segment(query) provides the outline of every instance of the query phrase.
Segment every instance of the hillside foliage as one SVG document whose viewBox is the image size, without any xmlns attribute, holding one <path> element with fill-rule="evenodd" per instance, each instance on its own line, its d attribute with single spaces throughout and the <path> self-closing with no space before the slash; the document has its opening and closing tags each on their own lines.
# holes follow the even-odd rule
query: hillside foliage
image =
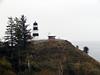
<svg viewBox="0 0 100 75">
<path fill-rule="evenodd" d="M 18 53 L 17 49 L 12 49 L 15 51 L 9 53 L 10 49 L 5 48 L 2 50 L 6 50 L 5 52 L 1 50 L 5 55 L 2 55 L 2 58 L 0 60 L 1 68 L 4 68 L 0 70 L 1 73 L 3 73 L 2 70 L 4 70 L 4 74 L 5 75 L 6 75 L 5 73 L 11 73 L 13 75 L 45 75 L 99 75 L 100 73 L 100 63 L 96 61 L 96 60 L 91 57 L 86 53 L 80 50 L 75 47 L 69 42 L 65 40 L 40 40 L 38 41 L 34 41 L 30 42 L 30 43 L 27 47 L 27 48 L 23 50 L 23 48 L 21 49 L 20 54 L 19 56 Z M 12 53 L 12 55 L 9 54 Z M 9 52 L 6 52 L 7 51 Z"/>
<path fill-rule="evenodd" d="M 15 18 L 9 17 L 8 25 L 6 31 L 5 42 L 0 41 L 0 75 L 100 75 L 100 63 L 88 55 L 88 50 L 90 50 L 86 47 L 84 47 L 84 51 L 80 50 L 78 47 L 74 47 L 69 41 L 65 40 L 57 39 L 39 40 L 32 40 L 32 35 L 31 37 L 30 29 L 28 29 L 29 24 L 28 26 L 26 23 L 27 19 L 26 18 L 23 14 L 20 18 L 16 17 Z"/>
</svg>

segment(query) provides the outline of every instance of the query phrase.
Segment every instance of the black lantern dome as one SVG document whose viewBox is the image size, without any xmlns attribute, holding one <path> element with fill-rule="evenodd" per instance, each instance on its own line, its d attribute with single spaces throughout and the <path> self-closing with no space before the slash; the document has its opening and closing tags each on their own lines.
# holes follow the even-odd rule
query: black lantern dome
<svg viewBox="0 0 100 75">
<path fill-rule="evenodd" d="M 34 25 L 38 25 L 38 23 L 36 21 L 32 24 Z"/>
</svg>

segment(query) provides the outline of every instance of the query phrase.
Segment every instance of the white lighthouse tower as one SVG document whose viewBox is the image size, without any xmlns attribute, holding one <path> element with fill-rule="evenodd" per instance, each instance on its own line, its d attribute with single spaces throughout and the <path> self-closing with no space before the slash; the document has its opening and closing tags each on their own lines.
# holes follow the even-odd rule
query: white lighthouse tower
<svg viewBox="0 0 100 75">
<path fill-rule="evenodd" d="M 38 40 L 39 35 L 38 30 L 38 23 L 35 21 L 33 24 L 33 40 Z"/>
</svg>

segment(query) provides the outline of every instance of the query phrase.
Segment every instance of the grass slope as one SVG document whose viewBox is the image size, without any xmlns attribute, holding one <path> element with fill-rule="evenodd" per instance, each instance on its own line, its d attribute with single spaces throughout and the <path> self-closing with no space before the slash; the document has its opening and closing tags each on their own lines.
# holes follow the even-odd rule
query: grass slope
<svg viewBox="0 0 100 75">
<path fill-rule="evenodd" d="M 35 44 L 31 45 L 32 51 L 32 59 L 31 64 L 35 66 L 35 67 L 39 69 L 39 71 L 35 72 L 35 75 L 100 75 L 100 64 L 98 62 L 88 55 L 80 50 L 76 48 L 69 42 L 65 40 L 47 40 L 43 41 L 39 42 L 40 41 L 33 43 Z"/>
<path fill-rule="evenodd" d="M 100 63 L 98 62 L 87 54 L 76 48 L 68 41 L 66 40 L 37 40 L 39 41 L 34 41 L 30 42 L 30 43 L 25 50 L 19 49 L 14 49 L 11 62 L 5 58 L 5 56 L 0 58 L 0 75 L 100 75 Z M 11 49 L 4 49 L 8 51 Z M 21 64 L 16 64 L 19 63 Z M 17 71 L 18 68 L 18 73 Z"/>
</svg>

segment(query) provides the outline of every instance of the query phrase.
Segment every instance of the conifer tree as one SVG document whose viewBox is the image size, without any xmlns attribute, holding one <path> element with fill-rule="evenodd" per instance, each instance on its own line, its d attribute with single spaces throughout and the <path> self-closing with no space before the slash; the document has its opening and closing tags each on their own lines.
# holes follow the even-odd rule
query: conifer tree
<svg viewBox="0 0 100 75">
<path fill-rule="evenodd" d="M 15 34 L 16 40 L 15 38 L 16 42 L 16 46 L 21 47 L 22 37 L 22 33 L 20 25 L 21 27 L 20 22 L 20 21 L 16 16 L 15 19 L 14 19 L 16 27 L 15 28 Z"/>
<path fill-rule="evenodd" d="M 24 15 L 21 16 L 21 20 L 20 23 L 21 21 L 22 33 L 23 45 L 24 49 L 26 47 L 27 41 L 31 38 L 29 37 L 30 35 L 30 30 L 27 29 L 28 26 L 30 26 L 26 24 L 27 19 L 26 19 Z"/>
<path fill-rule="evenodd" d="M 85 46 L 83 52 L 87 53 L 88 55 L 89 48 Z"/>
<path fill-rule="evenodd" d="M 21 46 L 21 47 L 25 48 L 27 44 L 29 39 L 31 39 L 30 30 L 29 28 L 29 30 L 27 29 L 29 25 L 26 24 L 27 19 L 26 18 L 23 14 L 21 17 L 22 18 L 17 18 L 16 16 L 15 20 L 16 22 L 15 26 L 16 24 L 15 32 L 17 45 Z"/>
<path fill-rule="evenodd" d="M 6 34 L 5 39 L 6 42 L 8 42 L 8 45 L 12 47 L 15 45 L 15 40 L 14 40 L 15 38 L 14 33 L 15 35 L 14 27 L 15 29 L 14 21 L 12 17 L 7 18 L 9 19 L 7 27 L 5 34 Z"/>
</svg>

